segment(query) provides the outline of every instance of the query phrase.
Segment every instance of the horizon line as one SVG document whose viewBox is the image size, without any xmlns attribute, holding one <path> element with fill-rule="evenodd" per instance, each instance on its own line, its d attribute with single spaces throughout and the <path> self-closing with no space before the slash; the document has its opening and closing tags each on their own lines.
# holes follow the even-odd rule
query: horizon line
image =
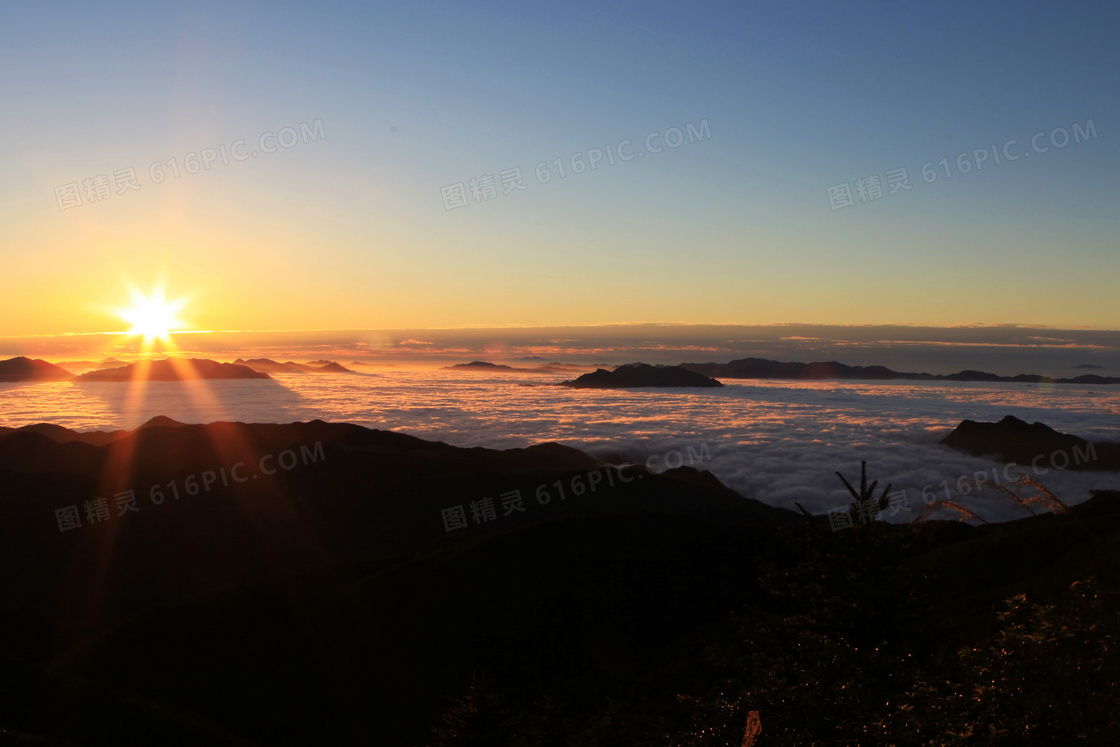
<svg viewBox="0 0 1120 747">
<path fill-rule="evenodd" d="M 560 324 L 538 325 L 508 324 L 447 326 L 443 327 L 349 327 L 237 329 L 173 330 L 168 333 L 173 335 L 194 334 L 258 334 L 281 333 L 427 331 L 461 331 L 499 329 L 565 329 L 650 326 L 659 327 L 823 327 L 862 329 L 881 327 L 897 327 L 919 329 L 1001 329 L 1005 330 L 1026 329 L 1073 331 L 1120 332 L 1120 328 L 1098 327 L 1083 325 L 1064 327 L 1036 324 L 997 322 L 980 322 L 943 325 L 897 322 L 867 323 L 784 322 L 762 323 L 720 322 L 666 322 L 641 321 L 637 322 L 611 322 L 591 324 Z M 94 336 L 129 336 L 128 331 L 87 331 L 83 332 L 66 332 L 17 335 L 0 335 L 0 339 L 27 339 Z"/>
</svg>

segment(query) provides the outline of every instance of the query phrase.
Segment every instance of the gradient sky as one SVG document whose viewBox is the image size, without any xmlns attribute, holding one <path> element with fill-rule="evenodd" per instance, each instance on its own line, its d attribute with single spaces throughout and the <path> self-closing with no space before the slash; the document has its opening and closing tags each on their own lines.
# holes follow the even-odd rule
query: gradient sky
<svg viewBox="0 0 1120 747">
<path fill-rule="evenodd" d="M 600 324 L 641 321 L 718 324 L 1024 324 L 1118 330 L 1120 119 L 1118 92 L 1120 9 L 1115 3 L 820 3 L 446 4 L 193 2 L 185 3 L 28 3 L 4 7 L 0 36 L 0 337 L 122 330 L 108 309 L 127 305 L 129 283 L 148 293 L 162 278 L 170 297 L 191 297 L 180 315 L 195 329 L 260 330 Z M 258 151 L 259 135 L 318 121 L 326 137 L 188 174 L 185 156 L 245 139 L 245 152 Z M 519 166 L 526 189 L 447 211 L 440 188 Z M 132 167 L 141 189 L 60 210 L 55 187 Z M 906 167 L 912 190 L 833 210 L 827 188 Z M 552 162 L 626 139 L 642 157 L 559 178 Z M 711 138 L 645 154 L 645 136 L 704 121 Z M 1039 131 L 1047 151 L 975 170 L 973 150 L 996 146 L 1021 155 Z M 175 157 L 181 176 L 153 184 L 149 166 Z M 1072 136 L 1066 148 L 1052 147 L 1049 134 L 1060 127 Z M 542 185 L 533 172 L 543 161 L 554 177 Z M 968 151 L 971 173 L 958 173 L 957 155 Z M 936 181 L 921 178 L 925 163 L 935 163 Z M 1075 123 L 1095 136 L 1074 143 Z"/>
</svg>

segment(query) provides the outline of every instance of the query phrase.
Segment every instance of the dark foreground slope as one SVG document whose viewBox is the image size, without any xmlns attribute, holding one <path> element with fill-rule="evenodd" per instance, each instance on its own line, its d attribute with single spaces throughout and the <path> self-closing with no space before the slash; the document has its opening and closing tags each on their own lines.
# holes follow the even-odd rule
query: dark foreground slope
<svg viewBox="0 0 1120 747">
<path fill-rule="evenodd" d="M 311 675 L 297 645 L 308 608 L 257 609 L 259 589 L 270 589 L 291 604 L 287 586 L 308 578 L 313 595 L 395 565 L 432 544 L 469 543 L 492 533 L 511 533 L 533 524 L 645 515 L 673 524 L 688 517 L 734 527 L 790 523 L 793 515 L 738 496 L 707 474 L 686 467 L 656 476 L 639 467 L 611 468 L 578 451 L 551 443 L 514 450 L 461 449 L 400 434 L 320 422 L 286 425 L 183 425 L 161 418 L 129 434 L 85 439 L 61 429 L 34 427 L 0 433 L 0 589 L 3 650 L 15 672 L 26 665 L 25 676 L 52 661 L 57 676 L 89 675 L 89 685 L 53 684 L 67 704 L 34 702 L 0 713 L 0 724 L 48 732 L 57 717 L 66 720 L 65 733 L 90 738 L 82 722 L 91 703 L 114 699 L 116 709 L 132 713 L 134 695 L 187 708 L 191 724 L 235 724 L 234 732 L 270 743 L 308 743 L 308 727 L 340 715 L 333 710 L 365 689 L 396 688 L 396 678 L 417 676 L 411 655 L 391 653 L 399 644 L 360 625 L 339 633 L 319 632 L 339 647 L 340 661 L 357 661 L 368 646 L 390 663 L 346 672 L 345 688 L 337 692 Z M 320 685 L 315 708 L 279 708 L 275 723 L 265 701 L 284 702 L 291 682 L 280 671 L 297 672 Z M 385 709 L 382 720 L 361 727 L 360 707 L 339 728 L 415 734 L 417 722 Z M 405 597 L 432 606 L 433 622 L 456 620 L 446 598 L 411 583 Z M 529 571 L 544 572 L 539 562 L 511 556 L 501 576 L 512 601 L 520 594 L 507 585 Z M 235 682 L 252 692 L 263 711 L 225 699 L 225 682 Z M 219 620 L 225 646 L 210 646 L 207 625 L 173 623 L 198 616 Z M 128 628 L 128 640 L 147 641 L 158 650 L 122 652 L 112 631 Z M 466 527 L 447 532 L 445 510 L 462 506 Z M 430 689 L 420 713 L 440 708 L 442 693 Z M 271 634 L 262 619 L 293 628 Z M 519 492 L 521 512 L 501 500 Z M 528 629 L 520 634 L 523 649 L 535 634 Z M 558 542 L 569 556 L 581 545 Z M 403 628 L 425 622 L 418 611 Z M 111 662 L 95 653 L 112 648 Z M 105 688 L 122 688 L 117 696 L 104 695 Z M 240 659 L 256 652 L 251 668 Z M 584 542 L 583 553 L 602 552 Z M 348 593 L 342 607 L 359 602 Z"/>
<path fill-rule="evenodd" d="M 694 721 L 739 745 L 748 709 L 760 709 L 772 744 L 806 743 L 805 728 L 826 742 L 881 743 L 852 733 L 911 685 L 919 672 L 944 673 L 942 655 L 985 633 L 994 603 L 1020 591 L 1055 592 L 1090 574 L 1107 575 L 1120 524 L 1115 495 L 1098 495 L 1082 515 L 1045 516 L 988 529 L 930 524 L 924 534 L 882 525 L 830 533 L 730 492 L 708 474 L 686 468 L 656 475 L 634 467 L 609 470 L 581 452 L 554 444 L 507 451 L 468 449 L 342 424 L 184 426 L 163 419 L 102 445 L 22 430 L 0 436 L 0 594 L 0 727 L 64 738 L 75 744 L 689 744 Z M 54 509 L 81 505 L 82 527 L 59 532 Z M 83 503 L 107 497 L 111 518 L 89 524 Z M 446 532 L 443 510 L 462 504 L 469 528 Z M 526 510 L 505 516 L 502 498 L 517 491 Z M 135 491 L 138 510 L 119 513 L 115 496 Z M 718 699 L 752 693 L 733 714 Z M 744 672 L 764 673 L 766 686 L 740 682 Z M 495 517 L 486 519 L 484 498 L 494 499 Z"/>
<path fill-rule="evenodd" d="M 573 517 L 643 512 L 693 516 L 725 524 L 744 525 L 790 521 L 791 513 L 739 497 L 708 474 L 684 468 L 657 476 L 635 467 L 608 470 L 584 453 L 552 443 L 511 450 L 461 449 L 404 435 L 342 424 L 249 425 L 233 423 L 183 426 L 163 418 L 102 446 L 50 437 L 26 428 L 0 435 L 0 504 L 9 520 L 0 524 L 5 563 L 18 563 L 37 558 L 35 574 L 5 580 L 61 613 L 81 613 L 84 625 L 111 623 L 153 602 L 180 593 L 354 559 L 413 553 L 448 535 L 444 510 L 461 507 L 466 526 L 452 532 L 469 534 Z M 56 512 L 71 509 L 82 526 L 64 529 Z M 520 511 L 504 505 L 501 496 L 520 491 Z M 99 518 L 95 509 L 99 498 L 106 502 Z"/>
</svg>

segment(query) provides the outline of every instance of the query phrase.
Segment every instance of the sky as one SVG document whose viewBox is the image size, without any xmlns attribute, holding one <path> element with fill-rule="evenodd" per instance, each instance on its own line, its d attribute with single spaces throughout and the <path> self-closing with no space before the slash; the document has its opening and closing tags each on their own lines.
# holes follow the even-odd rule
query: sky
<svg viewBox="0 0 1120 747">
<path fill-rule="evenodd" d="M 342 330 L 555 327 L 647 322 L 706 325 L 1029 325 L 1063 329 L 1120 330 L 1120 304 L 1115 303 L 1120 109 L 1116 81 L 1120 7 L 1113 3 L 714 3 L 272 3 L 26 3 L 4 8 L 0 39 L 0 339 L 114 332 L 128 327 L 112 310 L 128 306 L 130 288 L 187 299 L 178 316 L 192 330 Z"/>
</svg>

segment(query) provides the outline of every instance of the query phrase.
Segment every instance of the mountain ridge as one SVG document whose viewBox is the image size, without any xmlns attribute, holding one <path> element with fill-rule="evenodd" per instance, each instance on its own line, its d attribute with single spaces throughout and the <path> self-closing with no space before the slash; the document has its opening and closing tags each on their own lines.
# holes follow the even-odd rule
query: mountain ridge
<svg viewBox="0 0 1120 747">
<path fill-rule="evenodd" d="M 155 361 L 141 361 L 116 368 L 98 370 L 89 372 L 76 377 L 76 381 L 85 382 L 172 381 L 234 379 L 272 379 L 267 373 L 256 371 L 246 366 L 230 363 L 222 363 L 208 359 L 197 359 L 168 358 Z"/>
<path fill-rule="evenodd" d="M 898 372 L 881 365 L 853 366 L 834 361 L 804 363 L 788 362 L 758 358 L 744 358 L 722 363 L 681 363 L 681 367 L 712 377 L 746 379 L 837 380 L 908 380 L 931 381 L 1085 384 L 1120 384 L 1120 378 L 1086 374 L 1071 378 L 1055 378 L 1033 374 L 1020 374 L 1013 376 L 1004 376 L 976 370 L 965 370 L 950 374 L 937 374 L 906 372 Z"/>
</svg>

